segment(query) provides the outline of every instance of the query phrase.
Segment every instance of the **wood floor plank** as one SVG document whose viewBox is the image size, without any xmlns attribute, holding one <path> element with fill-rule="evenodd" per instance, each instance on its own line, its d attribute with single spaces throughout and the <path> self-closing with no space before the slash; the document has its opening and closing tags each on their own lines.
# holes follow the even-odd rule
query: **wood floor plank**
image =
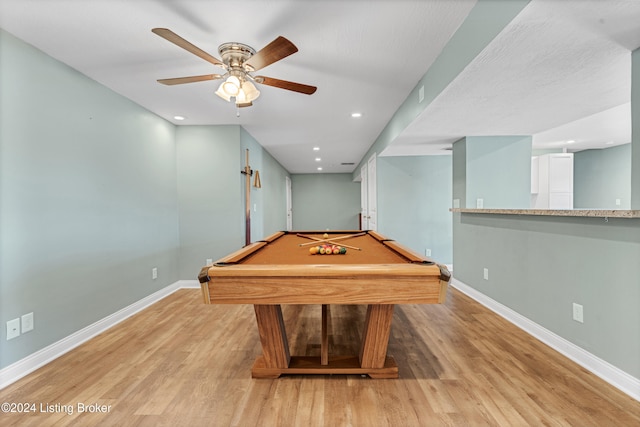
<svg viewBox="0 0 640 427">
<path fill-rule="evenodd" d="M 4 426 L 234 426 L 278 425 L 283 426 L 551 426 L 640 426 L 640 404 L 454 289 L 450 289 L 444 305 L 396 305 L 387 352 L 399 363 L 399 380 L 370 379 L 355 375 L 284 376 L 278 379 L 251 379 L 251 368 L 261 349 L 252 306 L 203 305 L 199 290 L 184 289 L 173 294 L 22 379 L 0 391 L 0 402 L 33 402 L 39 407 L 35 413 L 1 413 L 0 424 Z M 283 306 L 283 316 L 292 355 L 320 356 L 321 337 L 321 306 Z M 329 354 L 358 354 L 367 307 L 355 305 L 328 306 Z M 108 412 L 78 412 L 78 404 L 109 406 Z M 63 410 L 39 411 L 40 406 L 73 408 L 71 415 Z"/>
</svg>

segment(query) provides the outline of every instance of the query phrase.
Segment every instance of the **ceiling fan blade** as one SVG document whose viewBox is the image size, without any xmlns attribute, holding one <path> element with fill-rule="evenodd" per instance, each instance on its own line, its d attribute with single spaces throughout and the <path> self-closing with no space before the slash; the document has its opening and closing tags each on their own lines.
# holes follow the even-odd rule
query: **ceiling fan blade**
<svg viewBox="0 0 640 427">
<path fill-rule="evenodd" d="M 225 67 L 224 63 L 189 42 L 176 34 L 170 30 L 165 28 L 155 28 L 151 30 L 156 34 L 184 49 L 213 64 L 218 66 Z"/>
<path fill-rule="evenodd" d="M 185 77 L 175 78 L 161 79 L 157 80 L 159 83 L 167 85 L 173 85 L 189 83 L 221 79 L 223 75 L 217 74 L 210 74 L 208 75 L 204 75 Z"/>
<path fill-rule="evenodd" d="M 245 65 L 249 65 L 254 70 L 259 70 L 292 54 L 298 51 L 297 47 L 285 37 L 280 36 L 274 40 L 255 54 L 245 62 Z"/>
<path fill-rule="evenodd" d="M 262 76 L 255 76 L 255 82 L 279 88 L 310 95 L 316 92 L 317 87 L 278 79 Z"/>
</svg>

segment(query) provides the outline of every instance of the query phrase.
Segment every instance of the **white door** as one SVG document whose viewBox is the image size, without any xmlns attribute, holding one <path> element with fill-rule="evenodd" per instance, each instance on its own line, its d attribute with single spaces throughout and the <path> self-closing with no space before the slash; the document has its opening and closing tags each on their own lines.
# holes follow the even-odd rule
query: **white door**
<svg viewBox="0 0 640 427">
<path fill-rule="evenodd" d="M 374 153 L 369 159 L 367 163 L 367 197 L 368 219 L 368 230 L 377 230 L 377 197 L 376 174 L 376 154 Z"/>
<path fill-rule="evenodd" d="M 292 228 L 292 190 L 291 179 L 287 176 L 285 176 L 286 192 L 286 230 L 291 232 Z"/>
<path fill-rule="evenodd" d="M 364 165 L 361 169 L 361 230 L 368 230 L 368 188 L 367 169 L 367 165 Z"/>
</svg>

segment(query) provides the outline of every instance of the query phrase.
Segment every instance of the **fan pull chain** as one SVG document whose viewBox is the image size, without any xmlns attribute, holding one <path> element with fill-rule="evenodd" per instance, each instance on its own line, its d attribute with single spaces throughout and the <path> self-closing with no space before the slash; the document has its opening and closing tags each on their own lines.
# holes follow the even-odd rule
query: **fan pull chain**
<svg viewBox="0 0 640 427">
<path fill-rule="evenodd" d="M 236 117 L 238 117 L 239 119 L 240 115 L 240 109 L 241 108 L 237 107 Z"/>
</svg>

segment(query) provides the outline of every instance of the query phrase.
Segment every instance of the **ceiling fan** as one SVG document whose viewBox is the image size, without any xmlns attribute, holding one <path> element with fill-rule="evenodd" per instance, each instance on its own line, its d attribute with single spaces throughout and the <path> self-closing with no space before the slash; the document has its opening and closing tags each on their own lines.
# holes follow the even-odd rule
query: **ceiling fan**
<svg viewBox="0 0 640 427">
<path fill-rule="evenodd" d="M 153 28 L 152 32 L 212 64 L 224 69 L 225 74 L 212 74 L 164 79 L 158 79 L 159 84 L 173 85 L 220 79 L 224 80 L 215 93 L 230 103 L 233 97 L 237 107 L 249 107 L 260 94 L 253 82 L 310 95 L 316 91 L 317 87 L 264 76 L 254 76 L 253 73 L 298 51 L 297 47 L 287 39 L 280 36 L 257 52 L 250 46 L 238 42 L 225 43 L 219 46 L 218 51 L 222 60 L 217 59 L 166 28 Z"/>
</svg>

